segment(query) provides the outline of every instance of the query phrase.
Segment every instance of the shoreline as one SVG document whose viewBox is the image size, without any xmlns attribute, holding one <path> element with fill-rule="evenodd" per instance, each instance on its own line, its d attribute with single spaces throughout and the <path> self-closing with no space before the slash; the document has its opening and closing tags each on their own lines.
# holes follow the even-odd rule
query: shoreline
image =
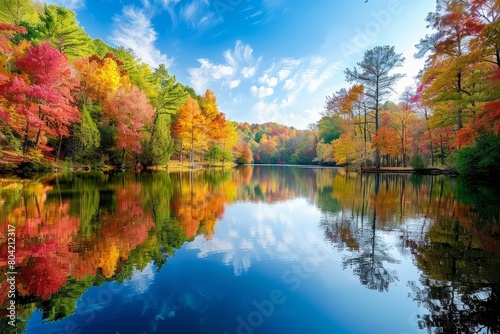
<svg viewBox="0 0 500 334">
<path fill-rule="evenodd" d="M 459 176 L 459 173 L 454 170 L 436 167 L 432 167 L 420 169 L 416 170 L 411 167 L 383 167 L 379 168 L 371 167 L 366 168 L 361 168 L 361 173 L 378 173 L 385 174 L 389 173 L 406 174 L 432 175 L 446 175 L 456 177 L 454 176 Z"/>
</svg>

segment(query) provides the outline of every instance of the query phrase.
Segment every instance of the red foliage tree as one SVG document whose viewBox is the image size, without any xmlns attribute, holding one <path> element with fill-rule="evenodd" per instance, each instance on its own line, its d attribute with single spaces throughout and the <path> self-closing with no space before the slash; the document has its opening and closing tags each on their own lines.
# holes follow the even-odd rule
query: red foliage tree
<svg viewBox="0 0 500 334">
<path fill-rule="evenodd" d="M 73 74 L 66 56 L 53 48 L 49 42 L 39 45 L 30 47 L 26 55 L 16 61 L 16 67 L 28 75 L 30 85 L 26 87 L 25 94 L 28 103 L 17 110 L 25 116 L 25 140 L 24 147 L 26 151 L 28 143 L 29 127 L 38 129 L 34 141 L 34 147 L 38 148 L 41 139 L 45 134 L 59 139 L 59 144 L 56 161 L 59 156 L 62 138 L 69 135 L 69 126 L 80 119 L 80 113 L 74 105 L 71 92 L 78 84 L 78 80 Z"/>
<path fill-rule="evenodd" d="M 141 152 L 141 141 L 144 135 L 143 132 L 145 126 L 151 122 L 154 112 L 145 94 L 134 86 L 128 92 L 124 87 L 119 88 L 117 92 L 106 105 L 103 115 L 104 119 L 112 122 L 117 126 L 118 136 L 116 146 L 119 149 L 123 150 L 123 158 L 127 150 L 136 154 Z"/>
</svg>

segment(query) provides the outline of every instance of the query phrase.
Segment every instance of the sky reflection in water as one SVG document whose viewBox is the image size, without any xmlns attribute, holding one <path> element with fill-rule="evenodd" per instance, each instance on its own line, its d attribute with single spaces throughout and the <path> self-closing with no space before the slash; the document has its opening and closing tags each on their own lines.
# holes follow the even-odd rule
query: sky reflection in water
<svg viewBox="0 0 500 334">
<path fill-rule="evenodd" d="M 419 333 L 427 330 L 473 328 L 483 323 L 498 329 L 498 315 L 493 316 L 498 291 L 498 250 L 493 231 L 498 227 L 494 214 L 483 229 L 474 221 L 492 212 L 488 203 L 481 209 L 459 197 L 462 191 L 455 181 L 445 178 L 413 178 L 409 176 L 361 176 L 330 169 L 314 169 L 255 167 L 220 173 L 203 173 L 191 178 L 186 175 L 155 175 L 102 180 L 98 182 L 86 180 L 59 181 L 60 200 L 72 202 L 77 197 L 89 197 L 89 191 L 99 198 L 92 220 L 98 219 L 97 225 L 75 227 L 79 232 L 72 236 L 76 253 L 92 262 L 81 250 L 82 245 L 92 248 L 92 240 L 100 235 L 103 240 L 96 244 L 106 247 L 111 237 L 115 242 L 129 235 L 124 230 L 117 239 L 105 228 L 114 221 L 103 213 L 115 215 L 132 223 L 126 227 L 138 231 L 154 222 L 138 247 L 134 242 L 125 243 L 130 251 L 120 250 L 116 265 L 105 272 L 105 263 L 95 265 L 99 273 L 81 296 L 71 292 L 82 280 L 71 279 L 45 302 L 36 302 L 35 307 L 46 312 L 34 310 L 27 324 L 26 333 L 366 333 Z M 76 310 L 54 322 L 42 320 L 62 303 L 63 298 L 76 299 Z M 180 227 L 188 241 L 178 249 L 173 248 L 165 264 L 153 254 L 159 246 L 165 253 Z M 469 307 L 480 302 L 483 308 L 470 315 L 465 313 Z M 454 303 L 453 310 L 442 307 L 431 313 L 429 307 Z M 48 207 L 56 191 L 48 190 L 44 204 Z M 171 221 L 163 233 L 160 221 Z M 205 213 L 197 212 L 206 204 Z"/>
</svg>

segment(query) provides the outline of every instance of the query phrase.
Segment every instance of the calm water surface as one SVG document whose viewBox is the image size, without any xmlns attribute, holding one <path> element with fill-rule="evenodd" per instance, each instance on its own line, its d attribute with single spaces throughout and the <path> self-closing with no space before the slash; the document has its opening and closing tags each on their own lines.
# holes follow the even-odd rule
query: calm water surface
<svg viewBox="0 0 500 334">
<path fill-rule="evenodd" d="M 21 181 L 3 180 L 0 189 L 0 268 L 3 276 L 0 299 L 0 333 L 199 333 L 242 334 L 263 333 L 500 333 L 500 196 L 495 190 L 466 184 L 459 180 L 438 176 L 385 175 L 361 175 L 337 169 L 245 166 L 234 170 L 174 173 L 51 175 Z M 15 226 L 16 244 L 15 297 L 10 299 L 4 273 L 8 272 L 8 224 Z M 9 325 L 8 308 L 12 299 L 16 304 L 16 328 Z"/>
</svg>

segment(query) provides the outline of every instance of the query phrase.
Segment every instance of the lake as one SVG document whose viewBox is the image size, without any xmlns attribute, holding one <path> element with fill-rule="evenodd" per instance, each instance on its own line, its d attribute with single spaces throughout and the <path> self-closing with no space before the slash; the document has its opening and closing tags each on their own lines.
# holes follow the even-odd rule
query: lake
<svg viewBox="0 0 500 334">
<path fill-rule="evenodd" d="M 189 173 L 117 173 L 108 175 L 97 172 L 42 175 L 28 180 L 2 180 L 0 191 L 1 212 L 0 267 L 2 271 L 1 315 L 0 332 L 5 333 L 211 333 L 230 334 L 275 333 L 500 333 L 500 197 L 498 191 L 444 176 L 431 176 L 347 173 L 344 169 L 279 166 L 244 166 L 231 170 L 212 170 Z"/>
</svg>

